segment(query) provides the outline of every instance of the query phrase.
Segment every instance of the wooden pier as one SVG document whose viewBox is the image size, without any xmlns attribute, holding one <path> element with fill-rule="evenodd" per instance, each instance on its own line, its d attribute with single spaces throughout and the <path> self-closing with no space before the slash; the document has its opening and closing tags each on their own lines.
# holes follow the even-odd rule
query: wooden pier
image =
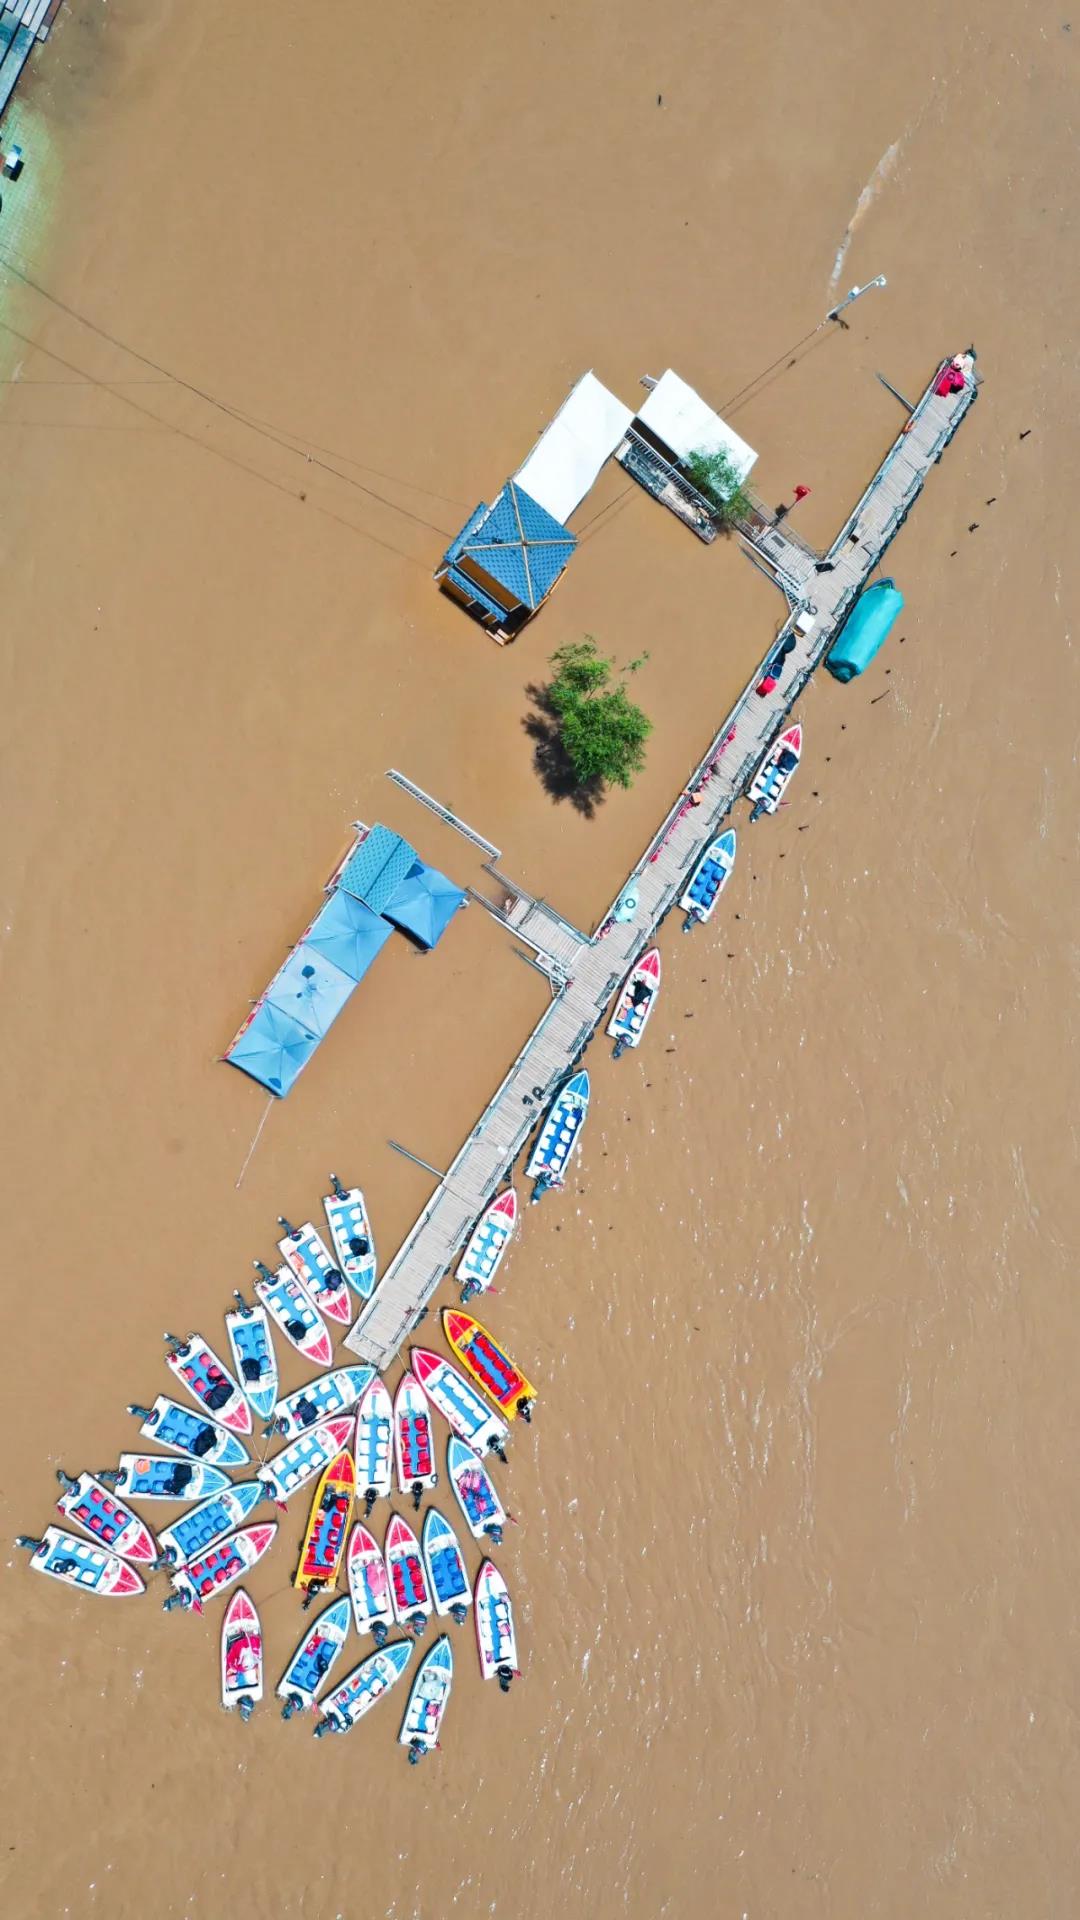
<svg viewBox="0 0 1080 1920">
<path fill-rule="evenodd" d="M 741 795 L 813 672 L 821 663 L 841 623 L 904 520 L 930 472 L 978 394 L 973 351 L 963 391 L 939 395 L 935 391 L 942 368 L 937 370 L 865 492 L 827 552 L 819 557 L 765 513 L 739 529 L 753 559 L 770 573 L 789 600 L 789 618 L 764 655 L 767 661 L 788 635 L 795 641 L 780 684 L 764 698 L 756 694 L 760 668 L 710 743 L 688 783 L 618 895 L 635 882 L 640 904 L 631 924 L 616 924 L 609 913 L 591 939 L 578 932 L 546 905 L 514 891 L 502 909 L 483 902 L 511 931 L 526 941 L 552 985 L 553 999 L 392 1261 L 344 1344 L 380 1370 L 392 1360 L 465 1242 L 478 1215 L 502 1183 L 555 1090 L 576 1063 L 593 1035 L 616 987 L 683 890 L 693 864 Z"/>
</svg>

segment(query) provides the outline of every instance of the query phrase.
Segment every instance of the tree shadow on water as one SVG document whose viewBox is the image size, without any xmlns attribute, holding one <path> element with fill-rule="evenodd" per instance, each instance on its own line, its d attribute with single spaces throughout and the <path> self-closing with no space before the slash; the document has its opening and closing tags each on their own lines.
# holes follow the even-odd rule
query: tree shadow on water
<svg viewBox="0 0 1080 1920">
<path fill-rule="evenodd" d="M 578 778 L 560 737 L 557 713 L 551 702 L 549 687 L 529 683 L 526 692 L 534 710 L 525 716 L 522 723 L 524 731 L 533 744 L 533 764 L 542 786 L 556 804 L 566 801 L 585 818 L 592 819 L 605 796 L 603 780 L 598 778 L 583 782 Z"/>
</svg>

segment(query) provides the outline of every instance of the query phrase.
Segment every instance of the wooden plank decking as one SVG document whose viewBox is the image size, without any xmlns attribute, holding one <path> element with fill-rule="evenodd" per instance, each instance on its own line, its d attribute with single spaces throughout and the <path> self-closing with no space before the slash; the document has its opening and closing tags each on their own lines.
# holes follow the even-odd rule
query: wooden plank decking
<svg viewBox="0 0 1080 1920">
<path fill-rule="evenodd" d="M 925 479 L 978 394 L 973 377 L 959 395 L 936 396 L 937 372 L 838 537 L 816 567 L 803 544 L 790 539 L 781 526 L 745 528 L 745 540 L 786 590 L 796 580 L 803 591 L 782 632 L 796 638 L 781 684 L 764 699 L 755 693 L 760 668 L 726 719 L 687 784 L 700 803 L 681 795 L 620 892 L 636 880 L 640 904 L 633 923 L 619 926 L 608 917 L 588 941 L 542 903 L 532 902 L 508 925 L 550 958 L 557 993 L 394 1258 L 345 1343 L 363 1359 L 382 1369 L 390 1362 L 463 1245 L 476 1217 L 508 1173 L 547 1102 L 591 1039 L 616 986 L 683 890 L 690 868 L 747 786 L 752 773 L 831 643 L 843 618 L 917 498 Z"/>
</svg>

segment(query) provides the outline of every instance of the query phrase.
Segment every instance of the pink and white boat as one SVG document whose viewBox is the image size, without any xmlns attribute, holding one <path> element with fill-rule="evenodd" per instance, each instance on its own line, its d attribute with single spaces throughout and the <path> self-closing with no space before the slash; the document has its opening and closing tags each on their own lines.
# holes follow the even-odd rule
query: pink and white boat
<svg viewBox="0 0 1080 1920">
<path fill-rule="evenodd" d="M 157 1556 L 158 1549 L 152 1533 L 140 1518 L 97 1479 L 85 1472 L 73 1479 L 60 1470 L 56 1475 L 64 1489 L 56 1507 L 68 1519 L 76 1524 L 103 1547 L 120 1556 L 142 1562 L 152 1562 Z"/>
<path fill-rule="evenodd" d="M 411 1493 L 418 1511 L 422 1489 L 436 1486 L 438 1477 L 435 1461 L 431 1416 L 426 1395 L 412 1371 L 407 1370 L 398 1386 L 393 1405 L 394 1441 L 398 1485 L 402 1494 Z"/>
<path fill-rule="evenodd" d="M 227 1710 L 237 1709 L 245 1722 L 263 1696 L 264 1667 L 262 1630 L 255 1606 L 242 1587 L 231 1598 L 223 1620 L 221 1643 L 221 1705 Z"/>
<path fill-rule="evenodd" d="M 347 1577 L 355 1627 L 358 1634 L 373 1633 L 377 1647 L 383 1644 L 394 1618 L 388 1577 L 382 1553 L 374 1536 L 362 1522 L 358 1521 L 353 1525 L 346 1556 Z"/>
<path fill-rule="evenodd" d="M 260 1560 L 269 1548 L 278 1530 L 278 1522 L 272 1521 L 257 1524 L 228 1536 L 172 1575 L 173 1592 L 163 1605 L 166 1611 L 179 1607 L 201 1613 L 205 1602 L 215 1597 L 231 1585 Z"/>
</svg>

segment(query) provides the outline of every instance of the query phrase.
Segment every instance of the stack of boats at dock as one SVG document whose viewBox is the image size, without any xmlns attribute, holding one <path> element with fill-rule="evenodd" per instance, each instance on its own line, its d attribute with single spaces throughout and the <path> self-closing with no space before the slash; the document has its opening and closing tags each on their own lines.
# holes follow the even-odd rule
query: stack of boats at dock
<svg viewBox="0 0 1080 1920">
<path fill-rule="evenodd" d="M 456 1364 L 428 1347 L 413 1346 L 394 1394 L 371 1365 L 333 1366 L 332 1325 L 346 1326 L 377 1284 L 376 1249 L 363 1193 L 333 1177 L 323 1204 L 327 1237 L 310 1221 L 296 1226 L 282 1216 L 278 1267 L 255 1260 L 254 1303 L 237 1292 L 224 1320 L 231 1366 L 200 1333 L 167 1336 L 166 1364 L 193 1406 L 164 1394 L 129 1409 L 149 1450 L 122 1453 L 115 1469 L 73 1477 L 61 1472 L 60 1513 L 69 1526 L 49 1525 L 40 1537 L 19 1536 L 34 1569 L 81 1591 L 117 1598 L 146 1592 L 146 1575 L 160 1570 L 172 1583 L 164 1608 L 200 1613 L 207 1602 L 231 1589 L 220 1640 L 221 1703 L 248 1718 L 264 1692 L 264 1641 L 256 1606 L 238 1582 L 272 1547 L 280 1523 L 251 1517 L 263 1501 L 282 1509 L 307 1487 L 312 1497 L 294 1580 L 306 1609 L 345 1579 L 346 1594 L 329 1599 L 303 1633 L 276 1687 L 285 1720 L 303 1708 L 317 1710 L 316 1736 L 350 1730 L 403 1675 L 432 1617 L 461 1624 L 472 1610 L 481 1673 L 507 1691 L 518 1670 L 516 1627 L 510 1589 L 488 1551 L 500 1547 L 509 1516 L 484 1459 L 492 1452 L 505 1463 L 510 1420 L 530 1420 L 536 1391 L 494 1335 L 464 1308 L 490 1287 L 510 1244 L 520 1212 L 513 1187 L 494 1196 L 475 1225 L 456 1269 L 462 1305 L 442 1310 L 443 1333 Z M 572 1072 L 550 1102 L 525 1165 L 534 1203 L 566 1180 L 590 1106 L 589 1074 Z M 418 1663 L 398 1735 L 414 1763 L 437 1744 L 455 1672 L 451 1636 L 445 1632 Z M 662 981 L 659 949 L 652 947 L 635 962 L 619 989 L 607 1027 L 616 1055 L 640 1045 Z M 709 920 L 734 867 L 737 837 L 730 828 L 704 848 L 680 898 L 685 930 Z M 485 1555 L 472 1575 L 453 1523 L 435 1503 L 413 1524 L 393 1510 L 380 1540 L 369 1524 L 378 1502 L 402 1495 L 417 1515 L 439 1480 L 441 1462 L 464 1527 Z M 781 735 L 760 766 L 751 795 L 757 811 L 774 812 L 798 759 L 802 736 L 796 727 Z M 280 1394 L 274 1330 L 319 1372 L 291 1392 Z M 130 1503 L 173 1502 L 184 1510 L 155 1534 Z M 328 1686 L 352 1631 L 374 1646 L 335 1686 Z M 254 1467 L 249 1447 L 260 1420 L 263 1440 L 283 1443 Z M 444 1453 L 433 1415 L 448 1428 Z"/>
<path fill-rule="evenodd" d="M 331 1249 L 315 1225 L 282 1223 L 281 1265 L 273 1271 L 258 1262 L 254 1305 L 239 1294 L 224 1319 L 231 1366 L 201 1334 L 167 1337 L 166 1363 L 194 1406 L 161 1393 L 150 1406 L 131 1405 L 144 1441 L 168 1451 L 122 1453 L 115 1469 L 72 1477 L 61 1471 L 59 1509 L 68 1526 L 49 1526 L 40 1538 L 20 1537 L 34 1569 L 86 1592 L 118 1597 L 146 1592 L 146 1576 L 161 1570 L 172 1583 L 164 1608 L 200 1613 L 210 1600 L 232 1588 L 221 1631 L 221 1703 L 248 1718 L 264 1693 L 264 1643 L 257 1608 L 238 1582 L 271 1549 L 279 1522 L 252 1519 L 255 1507 L 269 1500 L 282 1509 L 304 1488 L 314 1488 L 294 1580 L 306 1607 L 345 1578 L 347 1593 L 325 1605 L 301 1637 L 276 1687 L 286 1720 L 301 1708 L 318 1709 L 317 1735 L 348 1730 L 403 1676 L 432 1617 L 463 1623 L 472 1610 L 481 1673 L 507 1691 L 518 1670 L 515 1618 L 507 1582 L 488 1554 L 500 1545 L 509 1516 L 483 1457 L 492 1452 L 504 1461 L 510 1419 L 530 1414 L 535 1390 L 490 1332 L 462 1310 L 444 1312 L 445 1334 L 462 1367 L 427 1347 L 415 1346 L 394 1394 L 371 1366 L 334 1366 L 327 1319 L 345 1322 L 351 1313 L 349 1288 L 368 1298 L 376 1281 L 376 1256 L 363 1194 L 334 1180 L 324 1204 Z M 399 1735 L 413 1763 L 438 1742 L 455 1668 L 450 1637 L 444 1633 L 420 1661 L 409 1692 Z M 478 1222 L 461 1263 L 462 1291 L 488 1287 L 508 1246 L 517 1210 L 512 1189 Z M 439 1481 L 441 1460 L 464 1526 L 486 1556 L 472 1574 L 452 1521 L 432 1503 L 415 1529 L 394 1511 L 378 1539 L 369 1524 L 377 1501 L 409 1497 L 416 1512 Z M 304 1385 L 280 1396 L 274 1327 L 303 1357 L 325 1367 Z M 328 1691 L 351 1631 L 370 1637 L 374 1649 Z M 129 1501 L 182 1503 L 183 1511 L 155 1534 Z M 284 1445 L 254 1466 L 249 1447 L 258 1422 Z M 443 1451 L 434 1415 L 449 1428 Z"/>
</svg>

